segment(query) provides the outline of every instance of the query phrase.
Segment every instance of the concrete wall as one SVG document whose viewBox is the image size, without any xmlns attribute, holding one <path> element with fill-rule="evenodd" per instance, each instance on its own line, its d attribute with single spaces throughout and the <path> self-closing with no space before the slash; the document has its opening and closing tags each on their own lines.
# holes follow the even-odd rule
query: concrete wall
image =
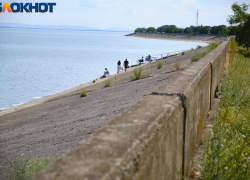
<svg viewBox="0 0 250 180">
<path fill-rule="evenodd" d="M 198 62 L 192 64 L 160 88 L 156 90 L 133 106 L 127 111 L 113 120 L 94 134 L 87 140 L 82 141 L 80 144 L 61 157 L 32 179 L 56 179 L 60 180 L 73 179 L 81 179 L 86 180 L 95 179 L 99 180 L 103 179 L 128 180 L 134 179 L 136 180 L 181 179 L 188 176 L 191 169 L 192 160 L 201 137 L 202 131 L 210 108 L 211 98 L 213 98 L 215 89 L 220 80 L 227 47 L 229 43 L 225 41 L 218 47 Z"/>
</svg>

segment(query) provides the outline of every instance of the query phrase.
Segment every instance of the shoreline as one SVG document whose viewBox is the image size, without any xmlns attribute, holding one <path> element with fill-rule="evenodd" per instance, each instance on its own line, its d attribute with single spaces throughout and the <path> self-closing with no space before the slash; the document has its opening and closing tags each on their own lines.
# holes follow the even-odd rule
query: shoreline
<svg viewBox="0 0 250 180">
<path fill-rule="evenodd" d="M 81 90 L 82 88 L 86 88 L 92 85 L 98 84 L 108 79 L 109 78 L 99 79 L 99 77 L 96 83 L 92 83 L 92 81 L 81 84 L 65 90 L 66 91 L 59 92 L 41 97 L 42 98 L 35 99 L 31 101 L 21 104 L 8 108 L 0 110 L 0 117 L 7 114 L 18 111 L 25 108 L 37 105 L 53 100 L 53 99 L 63 97 Z M 198 36 L 198 38 L 195 36 L 190 36 L 192 37 L 188 39 L 186 38 L 182 35 L 170 36 L 166 34 L 146 34 L 146 38 L 164 40 L 182 41 L 199 42 L 207 43 L 215 41 L 214 40 L 210 38 L 215 38 L 212 36 L 210 36 L 206 38 Z M 139 33 L 135 34 L 133 34 L 125 35 L 130 37 L 145 38 L 145 34 Z M 125 73 L 124 71 L 121 71 L 120 74 L 116 74 L 116 73 L 109 76 L 110 77 L 111 77 Z M 131 70 L 136 67 L 128 68 L 128 71 L 132 71 Z M 216 38 L 216 41 L 218 41 L 219 38 Z M 142 65 L 145 65 L 149 62 L 147 62 Z"/>
<path fill-rule="evenodd" d="M 0 180 L 3 175 L 4 169 L 8 168 L 4 165 L 8 163 L 5 157 L 12 159 L 20 155 L 28 156 L 31 153 L 38 157 L 47 154 L 54 156 L 60 156 L 69 150 L 83 140 L 88 138 L 99 129 L 104 126 L 113 119 L 125 112 L 133 105 L 141 99 L 150 94 L 157 88 L 170 81 L 176 75 L 184 69 L 190 64 L 191 56 L 196 53 L 204 51 L 206 47 L 196 49 L 186 51 L 184 55 L 180 54 L 163 59 L 164 65 L 158 70 L 156 62 L 151 62 L 140 65 L 147 76 L 135 81 L 130 77 L 133 76 L 133 69 L 138 67 L 129 68 L 126 73 L 123 71 L 118 74 L 114 74 L 110 76 L 113 82 L 110 87 L 105 87 L 105 80 L 110 78 L 98 79 L 96 83 L 89 82 L 69 89 L 65 91 L 44 97 L 7 110 L 4 115 L 0 116 L 0 130 L 1 134 L 0 143 L 1 148 L 0 153 L 4 155 L 0 157 L 0 172 Z M 89 95 L 80 99 L 80 89 L 85 87 Z M 174 66 L 178 60 L 180 63 L 180 69 L 177 70 Z"/>
<path fill-rule="evenodd" d="M 225 40 L 225 37 L 209 36 L 211 35 L 203 36 L 198 35 L 194 36 L 190 35 L 185 35 L 167 34 L 157 34 L 139 33 L 132 33 L 134 34 L 129 34 L 125 36 L 131 37 L 144 38 L 153 39 L 166 40 L 181 41 L 192 42 L 196 42 L 209 43 L 218 41 Z"/>
<path fill-rule="evenodd" d="M 61 97 L 67 96 L 78 91 L 80 96 L 80 90 L 84 89 L 82 88 L 87 88 L 91 86 L 92 85 L 97 85 L 105 81 L 111 77 L 121 75 L 125 73 L 125 71 L 124 70 L 117 74 L 112 74 L 106 78 L 101 78 L 103 79 L 98 78 L 94 84 L 92 81 L 81 84 L 70 88 L 63 91 L 48 95 L 33 100 L 25 103 L 19 104 L 15 106 L 8 108 L 0 110 L 0 117 L 4 115 L 18 111 L 23 109 L 26 108 L 44 103 L 48 102 L 54 99 L 57 99 Z M 132 70 L 138 66 L 132 67 L 131 66 L 127 69 L 127 73 L 128 72 Z M 145 62 L 145 63 L 140 66 L 144 66 L 148 64 L 148 62 Z"/>
</svg>

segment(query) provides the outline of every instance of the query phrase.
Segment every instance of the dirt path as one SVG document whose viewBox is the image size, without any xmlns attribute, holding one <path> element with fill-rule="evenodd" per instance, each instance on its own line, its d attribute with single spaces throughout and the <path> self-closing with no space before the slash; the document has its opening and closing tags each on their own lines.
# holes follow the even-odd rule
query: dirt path
<svg viewBox="0 0 250 180">
<path fill-rule="evenodd" d="M 7 165 L 5 156 L 11 159 L 19 155 L 28 155 L 32 153 L 37 156 L 47 154 L 59 156 L 67 151 L 82 140 L 86 138 L 102 127 L 113 118 L 127 110 L 128 108 L 146 95 L 151 93 L 156 88 L 160 87 L 162 83 L 166 82 L 180 71 L 174 71 L 173 65 L 176 61 L 180 61 L 182 66 L 188 66 L 191 55 L 198 51 L 205 50 L 202 48 L 186 52 L 184 56 L 180 55 L 175 57 L 164 59 L 165 63 L 161 69 L 157 69 L 156 61 L 149 63 L 143 66 L 146 73 L 151 76 L 137 81 L 131 81 L 132 71 L 111 76 L 114 86 L 109 87 L 105 87 L 105 80 L 96 80 L 100 83 L 91 83 L 87 85 L 88 96 L 83 98 L 79 97 L 79 88 L 66 93 L 60 94 L 51 98 L 43 100 L 43 103 L 18 110 L 0 116 L 0 180 L 3 176 L 3 172 Z"/>
</svg>

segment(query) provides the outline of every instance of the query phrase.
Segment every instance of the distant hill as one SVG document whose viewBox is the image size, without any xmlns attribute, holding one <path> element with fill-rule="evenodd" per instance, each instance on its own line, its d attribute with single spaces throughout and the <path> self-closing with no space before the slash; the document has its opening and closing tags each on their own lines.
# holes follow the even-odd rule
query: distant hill
<svg viewBox="0 0 250 180">
<path fill-rule="evenodd" d="M 91 31 L 118 31 L 131 32 L 134 30 L 120 28 L 116 28 L 102 29 L 93 28 L 84 26 L 77 26 L 59 25 L 31 25 L 27 24 L 13 23 L 1 23 L 0 21 L 0 27 L 9 28 L 19 28 L 36 29 L 44 29 L 61 30 L 74 30 Z"/>
</svg>

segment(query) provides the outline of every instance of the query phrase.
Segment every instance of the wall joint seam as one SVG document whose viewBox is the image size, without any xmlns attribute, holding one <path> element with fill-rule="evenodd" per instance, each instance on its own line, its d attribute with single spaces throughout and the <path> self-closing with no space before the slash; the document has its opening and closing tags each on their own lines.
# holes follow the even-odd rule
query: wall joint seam
<svg viewBox="0 0 250 180">
<path fill-rule="evenodd" d="M 185 139 L 186 131 L 186 120 L 187 112 L 187 108 L 186 104 L 187 104 L 186 96 L 182 93 L 170 93 L 172 94 L 166 93 L 160 93 L 152 92 L 151 95 L 169 96 L 178 96 L 182 103 L 182 106 L 184 110 L 183 125 L 183 145 L 182 162 L 182 180 L 186 179 L 185 178 L 185 172 L 184 174 L 185 166 L 185 162 L 184 164 L 185 158 L 185 141 L 186 137 Z"/>
</svg>

